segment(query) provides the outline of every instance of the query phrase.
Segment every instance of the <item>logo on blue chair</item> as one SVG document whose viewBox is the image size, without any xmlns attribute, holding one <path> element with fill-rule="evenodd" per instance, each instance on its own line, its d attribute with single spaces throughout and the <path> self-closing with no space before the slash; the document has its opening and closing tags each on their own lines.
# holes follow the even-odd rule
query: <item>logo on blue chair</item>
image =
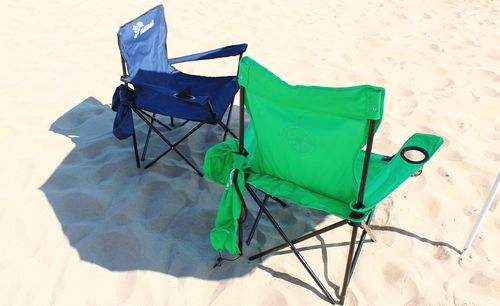
<svg viewBox="0 0 500 306">
<path fill-rule="evenodd" d="M 144 23 L 140 21 L 133 25 L 133 30 L 135 34 L 134 37 L 135 40 L 139 35 L 145 34 L 144 33 L 154 26 L 154 19 L 146 25 L 142 24 Z"/>
</svg>

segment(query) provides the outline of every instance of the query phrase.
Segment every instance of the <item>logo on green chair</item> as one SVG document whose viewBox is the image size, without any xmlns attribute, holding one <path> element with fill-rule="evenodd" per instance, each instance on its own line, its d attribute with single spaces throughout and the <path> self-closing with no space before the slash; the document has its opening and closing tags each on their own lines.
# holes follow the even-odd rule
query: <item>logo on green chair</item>
<svg viewBox="0 0 500 306">
<path fill-rule="evenodd" d="M 304 129 L 298 126 L 288 126 L 282 130 L 282 136 L 285 143 L 289 146 L 291 150 L 295 151 L 300 154 L 300 156 L 304 158 L 310 156 L 313 151 L 315 147 L 315 143 L 313 139 L 313 135 Z"/>
</svg>

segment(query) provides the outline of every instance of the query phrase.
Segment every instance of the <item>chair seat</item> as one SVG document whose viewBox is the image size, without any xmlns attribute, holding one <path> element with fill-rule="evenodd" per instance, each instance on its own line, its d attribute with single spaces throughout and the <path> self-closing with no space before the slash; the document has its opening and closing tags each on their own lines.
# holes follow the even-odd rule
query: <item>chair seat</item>
<svg viewBox="0 0 500 306">
<path fill-rule="evenodd" d="M 315 192 L 302 187 L 296 184 L 270 175 L 262 174 L 250 173 L 246 180 L 247 183 L 258 189 L 263 191 L 269 195 L 287 200 L 295 204 L 309 208 L 318 209 L 342 218 L 348 218 L 351 212 L 348 203 L 343 202 Z"/>
<path fill-rule="evenodd" d="M 136 96 L 136 107 L 144 110 L 163 115 L 189 120 L 214 124 L 220 120 L 239 89 L 239 85 L 235 76 L 211 77 L 192 75 L 177 71 L 170 73 L 166 73 L 147 71 L 139 71 L 130 82 L 134 85 Z M 212 115 L 207 105 L 182 100 L 171 96 L 170 91 L 191 95 L 196 97 L 201 96 L 208 96 L 215 113 L 215 119 Z M 163 92 L 162 89 L 168 89 Z"/>
<path fill-rule="evenodd" d="M 285 199 L 293 203 L 305 207 L 324 211 L 338 217 L 354 221 L 360 221 L 360 219 L 352 218 L 351 215 L 352 211 L 350 207 L 349 203 L 308 189 L 289 181 L 278 178 L 270 175 L 252 172 L 249 168 L 246 181 L 254 187 L 276 197 Z M 372 153 L 370 164 L 370 176 L 375 178 L 388 163 L 383 160 L 383 155 Z M 356 167 L 361 168 L 364 161 L 364 154 L 360 154 L 356 161 Z M 356 200 L 357 195 L 353 195 L 352 201 Z M 367 216 L 364 214 L 363 219 Z"/>
</svg>

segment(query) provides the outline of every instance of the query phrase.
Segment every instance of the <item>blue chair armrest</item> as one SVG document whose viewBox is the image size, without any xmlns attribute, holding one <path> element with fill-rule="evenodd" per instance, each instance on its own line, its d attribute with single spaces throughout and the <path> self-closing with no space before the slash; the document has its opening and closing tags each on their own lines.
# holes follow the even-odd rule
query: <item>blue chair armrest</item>
<svg viewBox="0 0 500 306">
<path fill-rule="evenodd" d="M 129 82 L 133 79 L 131 77 L 127 75 L 124 75 L 120 77 L 120 80 L 125 83 L 131 83 Z"/>
<path fill-rule="evenodd" d="M 127 78 L 122 77 L 122 81 L 135 85 L 136 84 L 141 86 L 146 87 L 150 90 L 155 91 L 166 97 L 184 101 L 187 102 L 198 105 L 204 105 L 210 101 L 210 97 L 206 96 L 195 96 L 185 93 L 177 91 L 167 87 L 160 86 L 153 84 L 142 82 L 137 82 L 133 79 Z"/>
<path fill-rule="evenodd" d="M 168 59 L 169 64 L 175 64 L 183 62 L 202 60 L 219 58 L 239 55 L 245 52 L 247 48 L 247 44 L 241 44 L 235 45 L 228 46 L 221 48 L 208 51 L 180 57 Z"/>
</svg>

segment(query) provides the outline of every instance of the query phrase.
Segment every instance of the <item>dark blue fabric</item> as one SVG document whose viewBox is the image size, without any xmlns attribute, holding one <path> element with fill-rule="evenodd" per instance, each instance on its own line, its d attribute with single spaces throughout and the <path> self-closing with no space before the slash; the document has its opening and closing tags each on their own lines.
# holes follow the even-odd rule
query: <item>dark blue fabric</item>
<svg viewBox="0 0 500 306">
<path fill-rule="evenodd" d="M 119 29 L 118 34 L 119 47 L 122 55 L 127 63 L 128 74 L 134 77 L 138 70 L 141 69 L 152 71 L 167 72 L 174 70 L 168 63 L 167 58 L 166 42 L 167 28 L 164 16 L 164 9 L 162 5 L 158 5 L 152 9 L 135 19 L 125 24 Z"/>
<path fill-rule="evenodd" d="M 236 76 L 220 77 L 208 77 L 189 75 L 181 72 L 173 73 L 160 73 L 152 71 L 146 71 L 140 70 L 138 73 L 130 82 L 134 85 L 136 97 L 136 107 L 147 111 L 188 120 L 198 121 L 210 123 L 215 123 L 221 119 L 227 108 L 232 101 L 239 88 Z M 174 97 L 179 93 L 192 95 L 197 98 L 195 100 L 183 99 Z M 208 101 L 213 108 L 215 115 L 214 117 L 210 111 Z"/>
<path fill-rule="evenodd" d="M 119 85 L 116 89 L 113 95 L 112 109 L 117 112 L 114 122 L 113 127 L 113 134 L 119 139 L 125 139 L 131 136 L 134 132 L 134 127 L 131 106 L 133 106 L 135 99 L 134 90 L 127 90 L 126 85 Z"/>
<path fill-rule="evenodd" d="M 185 74 L 175 69 L 171 64 L 189 61 L 240 55 L 248 48 L 246 44 L 235 45 L 169 60 L 167 58 L 166 42 L 167 28 L 164 16 L 164 9 L 162 5 L 158 5 L 144 14 L 122 26 L 119 30 L 118 37 L 120 51 L 127 65 L 129 75 L 126 81 L 134 85 L 134 101 L 126 97 L 126 101 L 119 104 L 113 103 L 113 110 L 117 111 L 114 127 L 114 134 L 121 139 L 128 138 L 133 132 L 133 122 L 130 107 L 133 103 L 137 108 L 156 113 L 188 120 L 210 123 L 215 123 L 220 120 L 239 89 L 236 76 L 220 77 L 207 77 Z M 119 86 L 115 95 L 119 95 L 122 91 Z"/>
<path fill-rule="evenodd" d="M 169 64 L 174 64 L 178 63 L 191 61 L 211 59 L 225 57 L 234 56 L 239 55 L 245 52 L 247 48 L 247 44 L 240 44 L 238 45 L 234 45 L 228 46 L 221 48 L 199 53 L 194 54 L 175 58 L 168 59 Z"/>
</svg>

